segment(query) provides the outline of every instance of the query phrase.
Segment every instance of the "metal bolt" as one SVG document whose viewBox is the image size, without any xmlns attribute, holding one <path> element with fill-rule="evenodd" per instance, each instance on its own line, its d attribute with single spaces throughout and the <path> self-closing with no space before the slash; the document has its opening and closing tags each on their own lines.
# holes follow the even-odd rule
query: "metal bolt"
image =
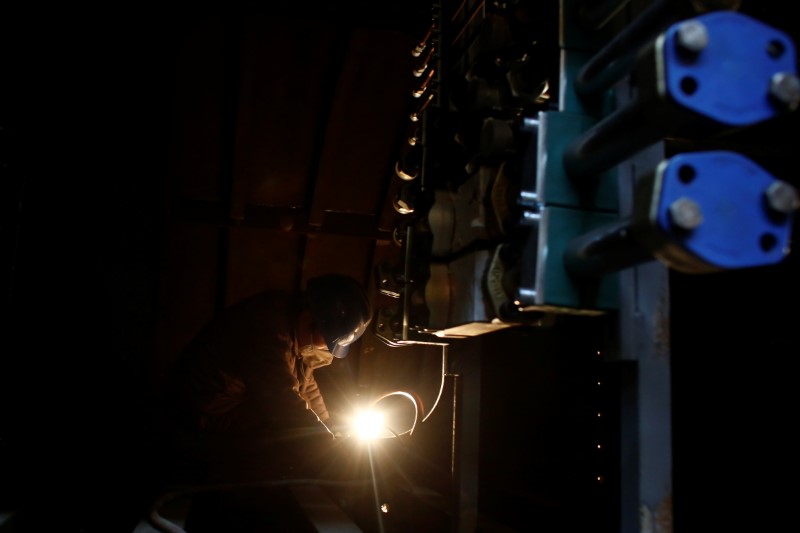
<svg viewBox="0 0 800 533">
<path fill-rule="evenodd" d="M 797 109 L 800 104 L 800 79 L 794 74 L 787 72 L 778 72 L 773 75 L 770 81 L 769 93 L 777 103 L 789 111 L 793 111 Z"/>
<path fill-rule="evenodd" d="M 538 196 L 536 192 L 525 190 L 521 190 L 518 197 L 518 203 L 524 206 L 531 207 L 536 207 L 538 200 Z"/>
<path fill-rule="evenodd" d="M 537 132 L 539 127 L 540 121 L 537 119 L 526 117 L 522 119 L 522 123 L 520 126 L 520 130 L 527 133 L 530 132 Z"/>
<path fill-rule="evenodd" d="M 695 229 L 703 223 L 703 215 L 700 206 L 693 200 L 685 196 L 674 201 L 668 208 L 672 223 L 678 228 L 689 231 Z"/>
<path fill-rule="evenodd" d="M 789 214 L 800 208 L 800 198 L 796 189 L 790 184 L 784 181 L 776 180 L 766 189 L 765 194 L 769 207 L 776 212 L 782 214 Z"/>
<path fill-rule="evenodd" d="M 709 39 L 708 31 L 706 27 L 702 22 L 695 20 L 689 20 L 684 22 L 678 27 L 676 35 L 676 43 L 681 51 L 694 55 L 698 54 L 707 47 Z"/>
<path fill-rule="evenodd" d="M 540 220 L 542 216 L 538 213 L 530 210 L 524 210 L 522 213 L 521 219 L 519 223 L 524 226 L 536 226 Z"/>
</svg>

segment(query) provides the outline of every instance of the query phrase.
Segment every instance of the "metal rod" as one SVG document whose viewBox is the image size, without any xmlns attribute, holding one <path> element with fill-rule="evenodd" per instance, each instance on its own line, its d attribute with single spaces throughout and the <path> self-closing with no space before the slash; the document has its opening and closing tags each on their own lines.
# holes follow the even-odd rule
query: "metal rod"
<svg viewBox="0 0 800 533">
<path fill-rule="evenodd" d="M 567 246 L 564 252 L 564 265 L 568 272 L 574 276 L 581 278 L 596 278 L 653 260 L 654 256 L 633 236 L 630 219 L 622 219 L 616 222 L 603 226 L 573 239 Z"/>
<path fill-rule="evenodd" d="M 459 388 L 459 374 L 453 375 L 452 392 L 452 414 L 451 437 L 451 462 L 450 466 L 451 480 L 455 482 L 457 477 L 457 471 L 456 467 L 458 448 L 457 444 L 458 428 L 457 420 L 458 414 L 458 395 L 460 391 Z"/>
<path fill-rule="evenodd" d="M 411 265 L 412 227 L 410 224 L 406 229 L 405 253 L 404 272 L 403 309 L 402 326 L 402 340 L 407 341 L 409 337 L 408 332 L 409 332 L 410 300 L 410 296 L 412 280 L 410 279 Z"/>
<path fill-rule="evenodd" d="M 576 76 L 574 82 L 575 91 L 581 97 L 589 97 L 598 95 L 611 87 L 628 73 L 633 65 L 640 48 L 674 22 L 674 17 L 670 13 L 670 7 L 674 0 L 656 0 L 611 40 L 582 67 Z"/>
<path fill-rule="evenodd" d="M 645 105 L 640 98 L 636 98 L 608 116 L 575 139 L 564 149 L 563 162 L 565 171 L 573 178 L 586 178 L 598 176 L 634 154 L 661 139 L 665 132 L 649 120 L 645 110 Z"/>
<path fill-rule="evenodd" d="M 598 52 L 581 68 L 574 80 L 576 94 L 585 98 L 598 95 L 610 88 L 630 71 L 641 48 L 672 24 L 695 14 L 718 10 L 738 10 L 742 0 L 655 0 Z"/>
<path fill-rule="evenodd" d="M 428 41 L 430 38 L 435 28 L 435 23 L 430 26 L 425 35 L 417 44 L 412 51 L 412 56 L 419 57 L 428 45 Z"/>
</svg>

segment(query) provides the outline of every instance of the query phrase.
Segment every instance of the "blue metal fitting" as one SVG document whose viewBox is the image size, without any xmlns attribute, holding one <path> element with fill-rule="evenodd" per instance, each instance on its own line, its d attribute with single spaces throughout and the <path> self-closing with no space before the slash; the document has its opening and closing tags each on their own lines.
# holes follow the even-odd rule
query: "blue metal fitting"
<svg viewBox="0 0 800 533">
<path fill-rule="evenodd" d="M 797 194 L 792 186 L 776 178 L 745 156 L 731 151 L 711 151 L 680 154 L 672 157 L 659 168 L 656 179 L 656 194 L 650 215 L 661 233 L 668 237 L 669 241 L 681 249 L 676 255 L 669 245 L 662 251 L 667 263 L 672 263 L 677 255 L 686 252 L 708 266 L 709 270 L 744 268 L 774 264 L 784 259 L 789 252 L 793 214 L 797 207 Z"/>
<path fill-rule="evenodd" d="M 664 34 L 663 53 L 666 92 L 676 102 L 688 109 L 722 124 L 733 126 L 748 126 L 771 118 L 786 111 L 795 109 L 800 101 L 800 85 L 797 81 L 795 45 L 787 34 L 736 11 L 717 11 L 672 25 Z"/>
</svg>

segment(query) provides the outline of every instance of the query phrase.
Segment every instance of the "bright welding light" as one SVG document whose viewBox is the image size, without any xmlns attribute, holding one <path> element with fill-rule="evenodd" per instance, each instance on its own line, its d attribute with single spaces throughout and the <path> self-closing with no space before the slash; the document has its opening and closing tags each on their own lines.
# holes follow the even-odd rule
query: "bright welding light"
<svg viewBox="0 0 800 533">
<path fill-rule="evenodd" d="M 369 410 L 358 413 L 354 419 L 353 426 L 354 433 L 362 440 L 370 440 L 378 437 L 384 428 L 384 418 L 382 413 L 375 411 Z"/>
</svg>

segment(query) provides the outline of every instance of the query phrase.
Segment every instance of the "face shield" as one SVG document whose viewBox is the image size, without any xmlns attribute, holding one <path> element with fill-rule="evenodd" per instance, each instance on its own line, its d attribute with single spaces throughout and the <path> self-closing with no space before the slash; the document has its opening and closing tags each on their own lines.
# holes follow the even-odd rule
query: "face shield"
<svg viewBox="0 0 800 533">
<path fill-rule="evenodd" d="M 360 322 L 353 331 L 348 332 L 332 341 L 327 342 L 330 353 L 335 357 L 340 358 L 344 358 L 348 354 L 349 346 L 359 338 L 367 328 L 368 322 Z"/>
<path fill-rule="evenodd" d="M 348 276 L 334 274 L 330 274 L 310 279 L 307 284 L 308 299 L 315 330 L 323 337 L 330 352 L 334 357 L 343 358 L 348 354 L 349 347 L 362 336 L 371 320 L 371 306 L 364 290 L 356 280 Z"/>
</svg>

